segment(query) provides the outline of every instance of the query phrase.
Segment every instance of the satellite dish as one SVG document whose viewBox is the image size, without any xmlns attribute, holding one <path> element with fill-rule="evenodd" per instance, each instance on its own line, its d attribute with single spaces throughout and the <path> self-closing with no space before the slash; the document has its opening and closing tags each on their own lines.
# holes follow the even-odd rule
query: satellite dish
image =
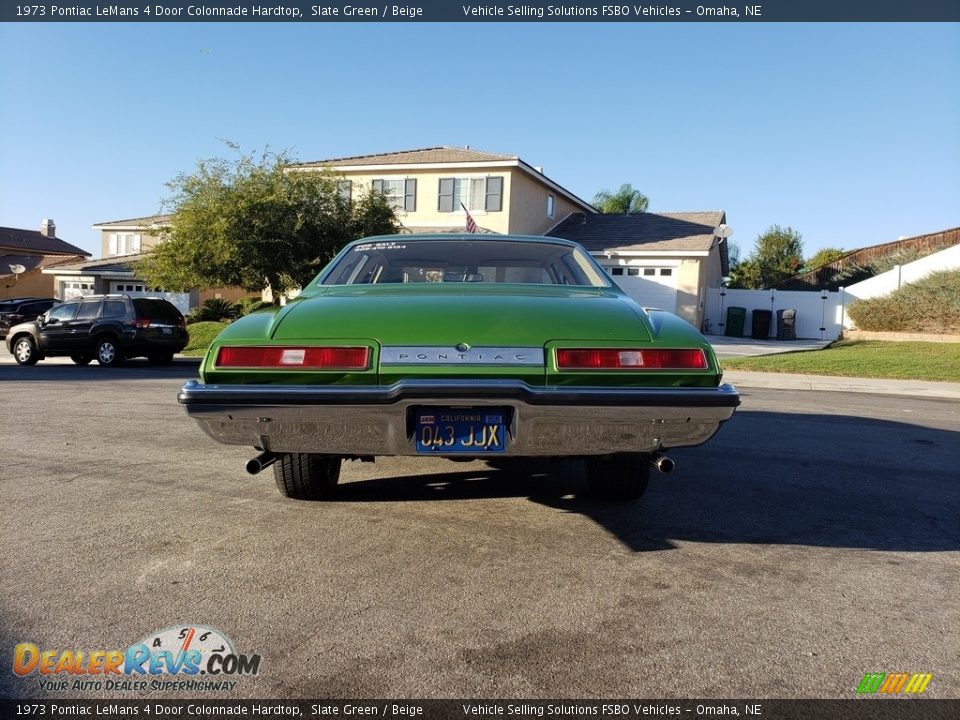
<svg viewBox="0 0 960 720">
<path fill-rule="evenodd" d="M 733 229 L 729 226 L 725 224 L 721 224 L 715 228 L 713 232 L 715 236 L 722 239 L 727 238 L 733 234 Z"/>
<path fill-rule="evenodd" d="M 21 264 L 12 264 L 8 266 L 13 274 L 18 275 L 24 273 L 26 270 L 25 266 Z"/>
</svg>

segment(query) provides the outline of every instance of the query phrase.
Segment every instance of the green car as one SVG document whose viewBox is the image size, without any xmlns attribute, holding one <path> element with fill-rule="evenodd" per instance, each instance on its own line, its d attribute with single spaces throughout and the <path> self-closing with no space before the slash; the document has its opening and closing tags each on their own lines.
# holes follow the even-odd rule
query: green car
<svg viewBox="0 0 960 720">
<path fill-rule="evenodd" d="M 505 462 L 516 457 L 572 457 L 584 459 L 588 483 L 600 495 L 627 500 L 645 491 L 651 467 L 668 473 L 674 465 L 661 450 L 705 443 L 741 402 L 734 387 L 721 384 L 721 371 L 711 346 L 693 327 L 671 313 L 642 308 L 615 285 L 600 266 L 576 243 L 545 237 L 431 234 L 376 237 L 350 243 L 293 302 L 237 319 L 214 340 L 200 367 L 200 380 L 185 384 L 178 399 L 209 436 L 222 443 L 251 446 L 261 452 L 246 465 L 253 474 L 272 464 L 280 493 L 298 499 L 322 499 L 334 493 L 342 460 L 401 455 L 420 455 Z"/>
</svg>

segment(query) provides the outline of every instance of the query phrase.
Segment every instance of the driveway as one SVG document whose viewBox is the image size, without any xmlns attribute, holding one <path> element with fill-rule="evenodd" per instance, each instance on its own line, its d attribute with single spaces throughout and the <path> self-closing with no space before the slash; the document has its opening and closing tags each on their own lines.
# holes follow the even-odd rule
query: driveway
<svg viewBox="0 0 960 720">
<path fill-rule="evenodd" d="M 809 350 L 819 350 L 833 342 L 829 340 L 814 340 L 806 339 L 790 341 L 764 340 L 756 340 L 749 338 L 738 338 L 715 335 L 706 335 L 707 340 L 712 344 L 719 358 L 728 358 L 743 357 Z"/>
<path fill-rule="evenodd" d="M 345 464 L 341 496 L 333 503 L 303 503 L 281 499 L 268 472 L 251 478 L 242 469 L 252 450 L 217 445 L 204 436 L 175 403 L 176 390 L 195 365 L 154 368 L 136 362 L 118 370 L 45 364 L 33 368 L 1 367 L 0 472 L 0 654 L 0 696 L 43 696 L 35 677 L 15 678 L 9 671 L 14 644 L 29 641 L 46 648 L 108 649 L 125 647 L 158 628 L 200 622 L 225 631 L 241 651 L 263 656 L 260 676 L 241 679 L 228 697 L 851 697 L 864 672 L 933 672 L 928 697 L 959 697 L 960 642 L 960 412 L 955 402 L 812 391 L 746 390 L 742 408 L 708 445 L 671 453 L 679 465 L 671 476 L 654 476 L 648 494 L 636 504 L 610 505 L 587 498 L 577 463 L 536 463 L 509 471 L 493 471 L 483 463 L 407 458 Z M 105 696 L 75 691 L 52 696 Z"/>
</svg>

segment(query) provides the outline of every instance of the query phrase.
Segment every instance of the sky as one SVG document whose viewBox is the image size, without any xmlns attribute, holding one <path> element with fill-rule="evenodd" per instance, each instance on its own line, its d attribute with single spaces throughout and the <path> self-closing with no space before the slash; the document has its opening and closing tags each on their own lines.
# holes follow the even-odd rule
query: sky
<svg viewBox="0 0 960 720">
<path fill-rule="evenodd" d="M 0 225 L 33 229 L 46 217 L 54 218 L 60 237 L 99 256 L 99 238 L 93 223 L 155 214 L 169 193 L 165 183 L 205 158 L 230 156 L 227 140 L 247 151 L 287 150 L 302 161 L 443 145 L 460 145 L 519 156 L 583 199 L 626 182 L 650 196 L 650 211 L 724 210 L 742 255 L 749 253 L 757 236 L 774 223 L 800 231 L 807 257 L 822 247 L 856 248 L 960 225 L 960 24 L 671 24 L 667 23 L 435 24 L 72 23 L 0 24 Z"/>
</svg>

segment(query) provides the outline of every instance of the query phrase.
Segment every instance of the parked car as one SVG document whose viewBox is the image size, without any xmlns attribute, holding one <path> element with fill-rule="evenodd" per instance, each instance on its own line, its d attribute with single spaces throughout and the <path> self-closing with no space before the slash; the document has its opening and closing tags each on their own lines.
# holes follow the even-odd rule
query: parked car
<svg viewBox="0 0 960 720">
<path fill-rule="evenodd" d="M 175 354 L 185 347 L 189 339 L 184 317 L 174 305 L 161 298 L 131 298 L 124 294 L 83 297 L 58 304 L 33 321 L 11 327 L 5 343 L 19 365 L 31 365 L 48 356 L 69 356 L 78 365 L 85 365 L 96 359 L 102 366 L 115 366 L 132 357 L 147 357 L 152 364 L 169 364 Z"/>
<path fill-rule="evenodd" d="M 0 339 L 5 339 L 8 333 L 9 328 L 20 323 L 34 320 L 60 301 L 53 298 L 23 297 L 21 298 L 13 298 L 0 301 Z"/>
<path fill-rule="evenodd" d="M 489 459 L 583 457 L 590 486 L 602 496 L 635 499 L 646 490 L 651 466 L 668 473 L 674 465 L 661 450 L 705 443 L 740 403 L 734 387 L 721 384 L 721 370 L 710 344 L 693 326 L 669 312 L 645 310 L 622 291 L 580 245 L 551 237 L 435 235 L 377 237 L 351 243 L 287 306 L 246 316 L 228 325 L 212 343 L 200 367 L 200 381 L 189 381 L 179 392 L 178 400 L 211 438 L 225 444 L 248 445 L 262 451 L 246 465 L 250 473 L 272 465 L 279 491 L 290 498 L 315 499 L 330 496 L 338 482 L 341 460 L 407 455 Z"/>
</svg>

